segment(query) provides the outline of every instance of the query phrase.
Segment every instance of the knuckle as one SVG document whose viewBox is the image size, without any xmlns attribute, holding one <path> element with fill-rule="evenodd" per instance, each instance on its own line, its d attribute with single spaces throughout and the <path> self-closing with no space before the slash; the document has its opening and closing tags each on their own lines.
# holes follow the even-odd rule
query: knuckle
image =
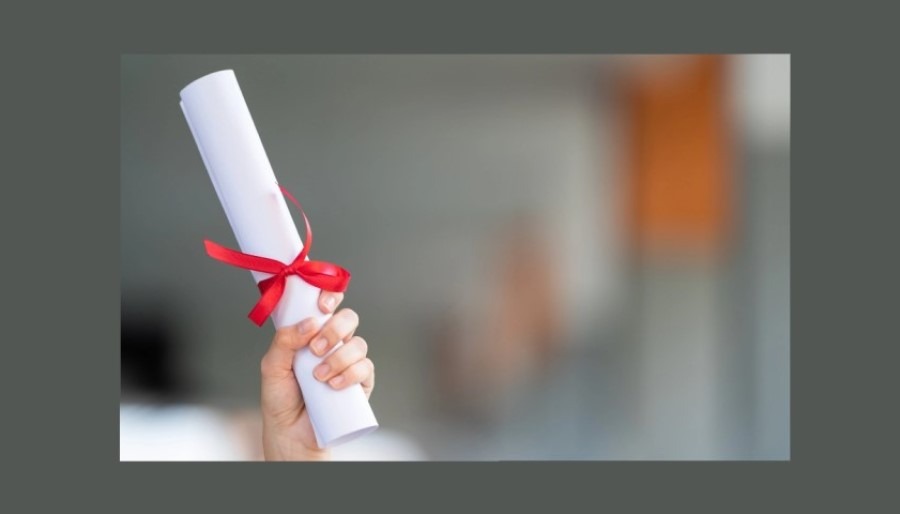
<svg viewBox="0 0 900 514">
<path fill-rule="evenodd" d="M 344 353 L 343 348 L 336 351 L 329 356 L 326 360 L 330 367 L 335 370 L 342 370 L 347 367 L 349 359 L 345 351 Z"/>
<path fill-rule="evenodd" d="M 271 355 L 267 352 L 260 361 L 260 371 L 263 376 L 267 376 L 272 374 L 276 370 L 272 361 Z"/>
<path fill-rule="evenodd" d="M 281 329 L 276 332 L 274 344 L 280 347 L 285 348 L 291 348 L 294 339 L 290 330 Z"/>
<path fill-rule="evenodd" d="M 336 330 L 331 322 L 321 330 L 320 337 L 327 339 L 329 343 L 333 342 L 336 337 Z"/>
<path fill-rule="evenodd" d="M 349 368 L 346 372 L 347 380 L 348 383 L 357 383 L 361 381 L 365 376 L 365 367 L 358 365 L 354 365 Z"/>
<path fill-rule="evenodd" d="M 321 331 L 320 336 L 324 338 L 328 341 L 328 345 L 331 346 L 339 337 L 339 328 L 334 320 L 330 320 Z"/>
<path fill-rule="evenodd" d="M 341 311 L 342 317 L 347 323 L 354 326 L 358 324 L 359 320 L 359 316 L 354 310 L 349 308 L 346 308 Z"/>
</svg>

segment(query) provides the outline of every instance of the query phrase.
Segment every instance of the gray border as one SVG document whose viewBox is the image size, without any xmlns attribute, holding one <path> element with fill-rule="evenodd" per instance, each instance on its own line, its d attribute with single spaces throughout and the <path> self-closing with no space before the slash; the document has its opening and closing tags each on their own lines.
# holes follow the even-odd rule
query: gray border
<svg viewBox="0 0 900 514">
<path fill-rule="evenodd" d="M 554 3 L 546 13 L 522 6 L 461 12 L 458 4 L 413 4 L 391 12 L 372 2 L 352 13 L 338 5 L 325 17 L 304 4 L 255 22 L 252 15 L 272 13 L 259 5 L 249 10 L 181 5 L 176 10 L 152 12 L 144 3 L 131 9 L 119 3 L 104 10 L 79 4 L 5 12 L 7 47 L 13 52 L 5 67 L 4 175 L 23 184 L 6 185 L 4 226 L 18 243 L 7 246 L 7 295 L 20 306 L 5 324 L 7 411 L 3 435 L 19 458 L 18 477 L 39 481 L 41 494 L 27 497 L 32 503 L 55 498 L 66 504 L 109 497 L 141 510 L 177 504 L 205 511 L 221 505 L 253 511 L 275 500 L 296 511 L 319 501 L 324 507 L 365 505 L 388 490 L 395 505 L 407 494 L 433 504 L 471 506 L 483 491 L 501 495 L 506 507 L 517 500 L 542 509 L 571 505 L 671 507 L 676 500 L 762 508 L 785 505 L 787 501 L 835 506 L 835 496 L 876 505 L 892 474 L 868 467 L 866 459 L 885 460 L 895 438 L 893 383 L 898 341 L 892 318 L 897 304 L 895 288 L 887 286 L 898 261 L 896 230 L 876 224 L 897 218 L 898 174 L 892 147 L 897 122 L 888 116 L 887 99 L 897 83 L 876 75 L 895 68 L 893 55 L 877 58 L 870 53 L 893 33 L 891 15 L 868 12 L 868 20 L 824 6 L 811 10 L 773 2 L 709 8 L 702 13 L 690 12 L 680 3 L 664 2 L 654 8 L 636 3 L 615 11 L 599 3 L 594 13 L 576 13 Z M 118 123 L 119 56 L 124 53 L 265 52 L 308 53 L 780 52 L 792 52 L 792 443 L 791 463 L 582 463 L 239 465 L 118 463 L 117 444 L 119 288 L 118 213 L 119 184 Z"/>
</svg>

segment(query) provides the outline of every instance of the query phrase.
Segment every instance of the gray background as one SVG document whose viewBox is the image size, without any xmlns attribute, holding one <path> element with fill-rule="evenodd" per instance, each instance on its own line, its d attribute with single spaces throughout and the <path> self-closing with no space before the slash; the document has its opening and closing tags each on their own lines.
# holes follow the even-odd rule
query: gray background
<svg viewBox="0 0 900 514">
<path fill-rule="evenodd" d="M 424 504 L 441 494 L 449 508 L 463 508 L 471 495 L 445 495 L 447 483 L 509 504 L 543 508 L 558 507 L 560 497 L 596 501 L 598 483 L 605 483 L 603 505 L 661 509 L 686 496 L 701 510 L 733 508 L 736 497 L 748 509 L 812 505 L 853 507 L 891 499 L 890 461 L 880 458 L 896 444 L 891 405 L 897 345 L 884 344 L 897 332 L 889 276 L 897 259 L 897 240 L 886 237 L 885 221 L 896 218 L 896 175 L 882 172 L 896 161 L 892 129 L 897 123 L 883 101 L 897 86 L 896 71 L 887 66 L 891 17 L 875 10 L 820 10 L 810 25 L 808 7 L 763 2 L 704 14 L 661 2 L 650 16 L 646 5 L 630 4 L 611 17 L 605 7 L 553 16 L 548 28 L 548 12 L 518 12 L 516 24 L 509 24 L 507 9 L 479 7 L 480 19 L 463 9 L 445 10 L 426 27 L 375 5 L 349 19 L 343 5 L 326 12 L 304 6 L 277 18 L 264 10 L 249 18 L 244 11 L 221 12 L 204 33 L 195 29 L 209 14 L 199 6 L 183 6 L 177 19 L 166 9 L 99 15 L 77 5 L 10 9 L 8 37 L 31 41 L 8 63 L 10 97 L 5 134 L 16 141 L 1 158 L 12 169 L 50 171 L 55 187 L 47 189 L 47 173 L 11 174 L 12 191 L 41 189 L 49 205 L 74 205 L 73 198 L 84 200 L 64 218 L 56 210 L 34 211 L 27 224 L 18 219 L 4 220 L 13 237 L 27 242 L 35 252 L 9 255 L 19 269 L 58 269 L 58 247 L 80 241 L 84 249 L 70 256 L 68 267 L 88 272 L 50 275 L 38 284 L 57 287 L 58 319 L 47 327 L 43 311 L 28 308 L 48 299 L 29 272 L 10 276 L 10 289 L 22 303 L 19 322 L 6 325 L 8 340 L 29 341 L 40 323 L 56 343 L 56 358 L 44 361 L 52 380 L 26 394 L 9 394 L 10 406 L 28 415 L 29 423 L 9 424 L 9 435 L 22 441 L 11 454 L 22 481 L 42 483 L 59 478 L 56 494 L 36 497 L 24 487 L 11 491 L 10 498 L 67 505 L 107 478 L 109 501 L 132 504 L 135 511 L 154 512 L 176 500 L 187 506 L 257 508 L 260 496 L 306 483 L 319 493 L 306 502 L 329 507 L 350 481 L 360 494 L 345 495 L 348 506 L 370 507 L 377 496 L 403 482 L 416 491 L 410 499 Z M 792 342 L 794 463 L 694 465 L 594 463 L 511 463 L 488 465 L 380 465 L 376 474 L 372 465 L 212 466 L 130 465 L 117 464 L 119 281 L 119 140 L 119 56 L 124 51 L 401 52 L 553 51 L 560 52 L 659 51 L 792 51 L 795 61 L 792 221 Z M 46 347 L 21 343 L 5 347 L 12 362 L 27 362 L 47 356 Z M 13 384 L 33 383 L 34 369 L 20 365 L 5 375 Z M 9 194 L 8 208 L 30 210 L 34 197 Z M 295 496 L 278 493 L 269 502 L 296 508 Z M 51 468 L 35 457 L 37 441 L 43 445 L 38 455 L 59 460 Z M 80 76 L 61 91 L 59 72 Z M 47 137 L 58 137 L 56 151 L 47 153 Z M 847 341 L 852 341 L 858 357 L 848 362 Z M 148 495 L 149 482 L 169 494 Z M 59 438 L 59 419 L 65 420 L 68 437 Z M 45 229 L 58 233 L 53 239 L 34 236 Z M 83 165 L 79 173 L 69 173 L 74 158 Z M 55 399 L 56 409 L 42 408 L 47 398 Z M 45 38 L 33 39 L 38 23 Z M 747 484 L 764 493 L 748 495 Z M 697 496 L 697 483 L 708 487 Z"/>
</svg>

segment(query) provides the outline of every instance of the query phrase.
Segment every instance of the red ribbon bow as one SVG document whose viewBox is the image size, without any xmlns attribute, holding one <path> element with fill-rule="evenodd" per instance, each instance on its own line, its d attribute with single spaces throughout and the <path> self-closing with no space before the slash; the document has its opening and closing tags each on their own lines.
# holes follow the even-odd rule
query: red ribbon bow
<svg viewBox="0 0 900 514">
<path fill-rule="evenodd" d="M 287 277 L 295 274 L 308 283 L 321 289 L 340 293 L 347 289 L 351 276 L 350 272 L 343 267 L 328 262 L 306 260 L 313 240 L 311 226 L 299 202 L 284 187 L 279 186 L 282 192 L 300 211 L 306 227 L 306 236 L 301 253 L 288 265 L 274 259 L 242 253 L 222 246 L 209 240 L 204 240 L 206 251 L 210 257 L 230 265 L 250 270 L 273 274 L 273 276 L 258 282 L 261 297 L 248 316 L 257 326 L 261 326 L 273 311 L 284 293 Z"/>
</svg>

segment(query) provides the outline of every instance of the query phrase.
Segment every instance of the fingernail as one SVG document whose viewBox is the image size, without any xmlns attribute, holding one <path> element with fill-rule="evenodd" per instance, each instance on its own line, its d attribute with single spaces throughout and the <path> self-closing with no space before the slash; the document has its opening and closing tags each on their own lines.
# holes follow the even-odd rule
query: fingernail
<svg viewBox="0 0 900 514">
<path fill-rule="evenodd" d="M 324 350 L 327 343 L 326 339 L 322 338 L 318 338 L 312 343 L 312 347 L 313 351 L 317 354 L 321 354 Z"/>
<path fill-rule="evenodd" d="M 330 311 L 334 308 L 336 301 L 335 297 L 331 295 L 328 295 L 325 299 L 324 303 L 325 303 L 326 308 Z"/>
<path fill-rule="evenodd" d="M 324 380 L 328 375 L 330 371 L 330 366 L 327 364 L 320 364 L 316 369 L 315 373 L 316 377 L 320 380 Z"/>
<path fill-rule="evenodd" d="M 340 386 L 343 382 L 344 380 L 343 376 L 339 375 L 330 380 L 329 383 L 331 386 L 336 387 Z"/>
<path fill-rule="evenodd" d="M 298 328 L 301 334 L 309 333 L 313 329 L 315 325 L 315 320 L 312 318 L 307 318 L 299 324 Z"/>
</svg>

